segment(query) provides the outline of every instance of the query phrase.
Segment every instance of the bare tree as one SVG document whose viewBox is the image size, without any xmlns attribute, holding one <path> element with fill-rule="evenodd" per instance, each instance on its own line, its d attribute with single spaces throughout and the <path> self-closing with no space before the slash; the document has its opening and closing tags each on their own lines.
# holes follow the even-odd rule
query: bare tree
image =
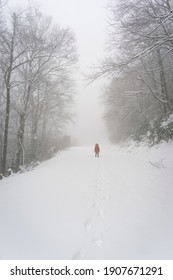
<svg viewBox="0 0 173 280">
<path fill-rule="evenodd" d="M 150 59 L 155 59 L 160 67 L 160 78 L 164 84 L 162 91 L 162 95 L 164 92 L 164 100 L 160 98 L 160 102 L 167 103 L 167 107 L 171 110 L 173 109 L 169 95 L 166 88 L 166 80 L 164 72 L 165 60 L 172 58 L 173 52 L 173 38 L 172 34 L 173 26 L 173 4 L 172 0 L 143 0 L 145 1 L 131 0 L 126 1 L 124 0 L 119 1 L 111 0 L 108 8 L 110 12 L 110 18 L 108 30 L 109 30 L 108 37 L 108 49 L 109 55 L 97 69 L 95 73 L 90 76 L 91 80 L 94 80 L 103 75 L 117 75 L 117 72 L 122 72 L 141 63 L 145 63 Z M 158 98 L 157 93 L 153 97 Z"/>
<path fill-rule="evenodd" d="M 105 118 L 107 124 L 113 141 L 118 141 L 123 140 L 140 129 L 145 130 L 151 121 L 162 117 L 167 116 L 173 112 L 173 87 L 171 81 L 173 77 L 173 67 L 172 63 L 173 53 L 173 0 L 146 0 L 142 1 L 136 0 L 122 0 L 120 1 L 110 0 L 108 7 L 109 15 L 110 13 L 108 28 L 107 57 L 101 64 L 96 67 L 96 71 L 89 76 L 90 81 L 97 79 L 104 75 L 111 79 L 111 84 L 105 89 L 104 99 L 106 111 Z"/>
<path fill-rule="evenodd" d="M 172 63 L 173 53 L 173 0 L 146 0 L 142 1 L 136 0 L 122 0 L 120 1 L 110 0 L 108 7 L 109 14 L 107 52 L 107 57 L 101 64 L 96 67 L 96 71 L 89 76 L 91 82 L 99 78 L 104 75 L 111 79 L 111 84 L 105 91 L 104 98 L 106 110 L 105 117 L 112 139 L 118 141 L 127 137 L 141 126 L 146 127 L 151 120 L 166 116 L 173 112 L 173 87 L 171 82 L 173 74 L 173 67 Z"/>
<path fill-rule="evenodd" d="M 15 86 L 14 75 L 16 69 L 20 67 L 24 64 L 28 62 L 28 58 L 23 60 L 23 55 L 26 51 L 26 49 L 24 48 L 18 48 L 19 44 L 20 44 L 19 35 L 19 23 L 21 15 L 21 14 L 16 15 L 14 12 L 10 17 L 9 26 L 5 33 L 1 33 L 0 36 L 0 65 L 3 75 L 5 90 L 4 92 L 6 101 L 5 123 L 4 128 L 3 150 L 2 157 L 2 173 L 5 174 L 6 168 L 7 149 L 8 145 L 8 140 L 9 124 L 10 116 L 11 94 L 11 89 Z"/>
<path fill-rule="evenodd" d="M 19 166 L 29 159 L 26 156 L 25 150 L 29 151 L 29 147 L 25 145 L 25 129 L 26 125 L 31 124 L 32 128 L 28 134 L 30 141 L 27 140 L 27 145 L 32 145 L 32 156 L 29 158 L 36 161 L 37 139 L 38 124 L 40 120 L 47 119 L 48 114 L 54 124 L 54 116 L 53 107 L 56 111 L 59 119 L 59 124 L 63 125 L 68 114 L 64 113 L 73 98 L 73 93 L 71 90 L 71 71 L 77 59 L 74 36 L 70 28 L 61 28 L 53 23 L 51 18 L 43 16 L 37 9 L 29 8 L 22 12 L 13 13 L 7 22 L 7 27 L 6 32 L 0 34 L 0 63 L 1 75 L 3 79 L 2 87 L 2 98 L 1 103 L 6 103 L 5 108 L 4 119 L 2 119 L 2 128 L 4 125 L 4 136 L 1 140 L 3 148 L 2 155 L 2 172 L 5 174 L 7 162 L 7 157 L 10 151 L 11 145 L 8 149 L 9 125 L 10 123 L 10 144 L 13 138 L 13 145 L 11 163 L 16 173 L 19 169 Z M 61 119 L 59 115 L 61 110 Z M 39 131 L 40 135 L 44 133 Z M 46 127 L 42 124 L 42 128 Z"/>
<path fill-rule="evenodd" d="M 59 91 L 58 86 L 53 89 L 50 86 L 51 84 L 55 85 L 64 82 L 69 71 L 70 66 L 72 66 L 76 60 L 76 54 L 72 32 L 68 29 L 61 29 L 58 27 L 53 26 L 51 19 L 40 16 L 42 15 L 37 13 L 30 21 L 31 16 L 28 14 L 28 26 L 27 30 L 32 31 L 27 33 L 27 38 L 25 33 L 26 25 L 23 32 L 24 36 L 22 43 L 27 39 L 27 43 L 29 38 L 31 46 L 28 46 L 30 50 L 26 54 L 29 59 L 29 63 L 23 67 L 19 74 L 24 82 L 20 86 L 20 92 L 22 103 L 19 110 L 20 112 L 20 121 L 18 133 L 18 140 L 15 166 L 16 172 L 19 168 L 19 166 L 23 160 L 24 146 L 23 147 L 24 135 L 24 131 L 26 118 L 32 114 L 33 123 L 32 124 L 32 148 L 33 152 L 32 159 L 36 159 L 37 136 L 38 122 L 41 116 L 45 104 L 53 100 L 55 108 L 56 106 L 56 99 L 59 100 L 59 96 L 55 90 Z M 49 80 L 49 87 L 47 87 L 48 81 Z M 32 33 L 34 29 L 36 33 Z"/>
</svg>

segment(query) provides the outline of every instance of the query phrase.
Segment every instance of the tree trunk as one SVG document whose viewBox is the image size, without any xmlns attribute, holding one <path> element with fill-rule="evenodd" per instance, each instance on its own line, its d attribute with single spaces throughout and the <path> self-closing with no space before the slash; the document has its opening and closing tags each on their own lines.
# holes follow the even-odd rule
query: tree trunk
<svg viewBox="0 0 173 280">
<path fill-rule="evenodd" d="M 169 97 L 167 87 L 165 76 L 163 62 L 161 58 L 160 52 L 158 49 L 158 56 L 159 60 L 160 72 L 161 90 L 162 94 L 163 95 L 165 100 L 168 103 L 163 103 L 164 109 L 164 114 L 166 115 L 168 113 L 172 112 L 173 107 L 172 109 L 171 103 L 169 99 Z"/>
<path fill-rule="evenodd" d="M 38 113 L 36 109 L 36 112 L 33 113 L 33 117 L 32 130 L 32 142 L 31 140 L 32 145 L 30 146 L 32 146 L 31 157 L 32 161 L 36 161 L 37 157 L 37 138 L 38 122 L 37 117 Z"/>
<path fill-rule="evenodd" d="M 4 135 L 3 149 L 2 156 L 2 172 L 4 176 L 6 172 L 7 148 L 8 146 L 8 140 L 9 124 L 10 106 L 10 102 L 11 84 L 11 79 L 12 71 L 14 60 L 13 53 L 14 55 L 14 44 L 16 33 L 16 16 L 14 12 L 13 17 L 13 30 L 10 47 L 9 60 L 9 68 L 8 66 L 6 72 L 5 76 L 6 94 L 6 114 L 5 118 Z"/>
<path fill-rule="evenodd" d="M 2 174 L 5 175 L 6 171 L 6 164 L 7 154 L 8 138 L 9 119 L 10 109 L 10 89 L 8 86 L 7 91 L 6 108 L 5 124 L 4 131 L 3 149 L 2 154 Z"/>
<path fill-rule="evenodd" d="M 19 168 L 22 163 L 23 166 L 24 162 L 24 151 L 23 146 L 24 136 L 25 120 L 25 115 L 24 113 L 20 115 L 20 123 L 18 132 L 18 136 L 17 151 L 16 155 L 14 171 L 17 172 L 19 171 Z"/>
</svg>

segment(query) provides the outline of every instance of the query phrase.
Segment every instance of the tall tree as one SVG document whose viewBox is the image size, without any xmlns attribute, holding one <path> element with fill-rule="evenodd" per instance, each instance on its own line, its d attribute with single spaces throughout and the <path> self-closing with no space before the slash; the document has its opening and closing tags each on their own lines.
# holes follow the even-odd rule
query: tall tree
<svg viewBox="0 0 173 280">
<path fill-rule="evenodd" d="M 2 173 L 5 174 L 6 168 L 7 151 L 8 143 L 9 122 L 10 118 L 11 93 L 11 89 L 15 86 L 14 75 L 15 70 L 20 67 L 24 64 L 29 61 L 27 60 L 23 60 L 23 55 L 26 51 L 26 49 L 25 48 L 19 49 L 18 47 L 20 43 L 19 36 L 19 23 L 21 15 L 21 14 L 16 15 L 14 12 L 10 17 L 9 26 L 9 27 L 6 31 L 6 32 L 0 34 L 0 65 L 3 75 L 5 90 L 4 92 L 6 101 L 5 123 L 4 128 L 3 150 L 2 153 Z"/>
<path fill-rule="evenodd" d="M 72 72 L 71 71 L 77 59 L 74 36 L 72 30 L 68 28 L 61 28 L 53 23 L 51 18 L 43 16 L 37 9 L 27 8 L 25 11 L 13 13 L 7 21 L 6 27 L 6 31 L 0 33 L 0 73 L 3 80 L 0 85 L 2 95 L 0 101 L 5 107 L 5 111 L 1 120 L 2 127 L 4 127 L 3 140 L 1 136 L 2 150 L 2 166 L 1 171 L 4 175 L 6 171 L 7 160 L 9 164 L 9 153 L 12 153 L 11 163 L 15 171 L 19 171 L 19 166 L 30 159 L 26 159 L 25 150 L 29 151 L 29 145 L 33 145 L 31 160 L 36 159 L 37 140 L 38 124 L 42 119 L 52 118 L 52 123 L 54 123 L 53 117 L 54 113 L 52 109 L 62 112 L 61 125 L 67 117 L 67 113 L 63 113 L 70 103 L 72 98 L 73 93 L 71 89 L 72 82 L 70 77 Z M 32 124 L 32 128 L 29 133 L 26 148 L 24 142 L 26 125 Z M 9 139 L 9 130 L 10 132 L 10 143 L 13 142 L 13 147 L 8 147 Z M 1 113 L 4 108 L 0 107 Z M 38 131 L 41 135 L 45 133 Z M 42 128 L 46 127 L 43 124 Z"/>
<path fill-rule="evenodd" d="M 76 60 L 76 54 L 73 35 L 70 29 L 63 29 L 53 25 L 51 19 L 43 17 L 41 14 L 36 12 L 31 21 L 30 13 L 26 18 L 26 22 L 23 27 L 23 32 L 19 33 L 24 35 L 21 41 L 28 47 L 29 51 L 25 54 L 29 59 L 29 63 L 22 66 L 22 70 L 18 75 L 22 78 L 23 82 L 20 86 L 21 97 L 22 103 L 19 110 L 20 112 L 20 120 L 18 132 L 18 141 L 15 167 L 16 171 L 18 170 L 22 159 L 23 161 L 24 145 L 23 147 L 25 123 L 27 117 L 32 114 L 33 123 L 32 124 L 32 134 L 33 159 L 36 159 L 36 151 L 37 133 L 38 123 L 44 107 L 44 103 L 50 102 L 49 99 L 53 99 L 56 105 L 56 100 L 59 96 L 51 87 L 47 88 L 48 82 L 49 79 L 49 85 L 54 84 L 54 86 L 65 81 L 67 74 L 69 74 L 69 70 Z M 26 37 L 26 26 L 28 31 Z M 55 90 L 59 91 L 58 86 Z M 51 89 L 51 92 L 47 91 Z"/>
</svg>

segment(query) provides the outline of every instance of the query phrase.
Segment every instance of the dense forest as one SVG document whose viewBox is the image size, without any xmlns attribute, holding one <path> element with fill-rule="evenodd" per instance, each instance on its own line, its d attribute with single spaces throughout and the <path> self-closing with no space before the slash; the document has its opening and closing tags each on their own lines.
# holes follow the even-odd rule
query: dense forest
<svg viewBox="0 0 173 280">
<path fill-rule="evenodd" d="M 77 58 L 75 42 L 73 33 L 71 29 L 61 27 L 54 23 L 50 17 L 43 16 L 39 10 L 28 6 L 27 10 L 19 10 L 12 12 L 7 9 L 7 5 L 0 1 L 0 168 L 1 176 L 5 175 L 9 172 L 18 172 L 23 168 L 42 160 L 49 158 L 52 154 L 63 146 L 68 145 L 69 137 L 64 134 L 63 129 L 65 125 L 72 117 L 73 113 L 71 109 L 73 103 L 74 89 L 74 83 L 72 77 L 72 70 L 76 62 Z"/>
<path fill-rule="evenodd" d="M 96 72 L 91 77 L 92 81 L 107 74 L 109 83 L 104 92 L 105 115 L 104 116 L 112 143 L 119 143 L 131 138 L 137 141 L 144 141 L 149 145 L 156 144 L 163 140 L 168 140 L 173 138 L 173 102 L 173 6 L 173 0 L 122 0 L 118 1 L 114 0 L 108 0 L 108 13 L 109 17 L 108 24 L 107 57 L 98 67 Z"/>
</svg>

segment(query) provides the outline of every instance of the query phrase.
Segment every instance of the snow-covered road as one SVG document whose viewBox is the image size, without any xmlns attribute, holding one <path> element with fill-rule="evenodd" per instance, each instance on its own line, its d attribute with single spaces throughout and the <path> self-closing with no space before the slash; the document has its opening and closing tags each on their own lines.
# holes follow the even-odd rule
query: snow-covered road
<svg viewBox="0 0 173 280">
<path fill-rule="evenodd" d="M 80 148 L 72 148 L 59 154 L 52 159 L 42 164 L 34 170 L 24 174 L 8 178 L 0 181 L 0 259 L 173 259 L 173 162 L 169 157 L 164 159 L 164 163 L 157 158 L 152 156 L 152 160 L 146 157 L 124 152 L 112 147 L 103 147 L 100 158 L 94 158 L 93 147 L 82 147 Z"/>
</svg>

